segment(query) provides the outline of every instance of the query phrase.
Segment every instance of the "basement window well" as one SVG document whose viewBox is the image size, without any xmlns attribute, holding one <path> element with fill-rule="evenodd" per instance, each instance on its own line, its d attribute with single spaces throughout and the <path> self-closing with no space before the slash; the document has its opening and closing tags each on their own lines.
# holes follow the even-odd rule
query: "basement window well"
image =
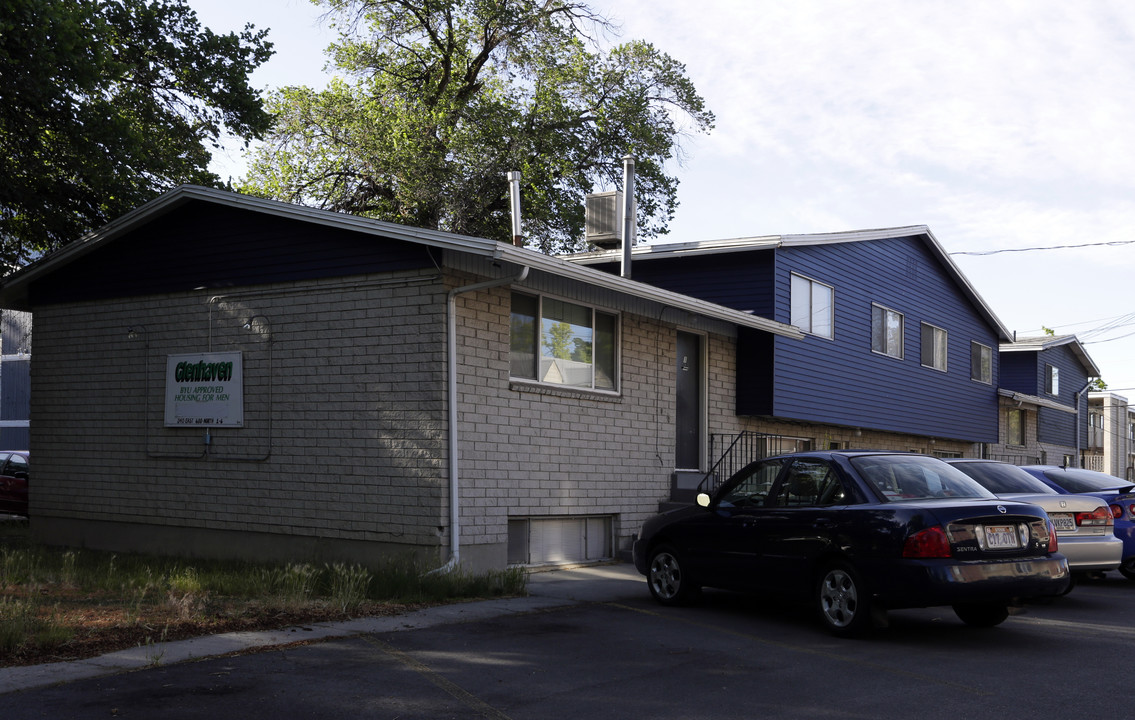
<svg viewBox="0 0 1135 720">
<path fill-rule="evenodd" d="M 595 517 L 516 518 L 508 520 L 508 565 L 520 565 L 567 564 L 607 560 L 612 558 L 612 516 L 599 516 Z"/>
</svg>

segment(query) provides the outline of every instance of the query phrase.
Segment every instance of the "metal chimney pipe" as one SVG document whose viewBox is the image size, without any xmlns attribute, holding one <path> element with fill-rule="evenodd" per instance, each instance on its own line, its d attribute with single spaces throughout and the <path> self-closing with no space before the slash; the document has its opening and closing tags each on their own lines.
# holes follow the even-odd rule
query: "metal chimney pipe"
<svg viewBox="0 0 1135 720">
<path fill-rule="evenodd" d="M 632 155 L 627 155 L 622 158 L 624 166 L 622 222 L 622 248 L 621 277 L 630 279 L 631 275 L 631 252 L 633 232 L 636 220 L 634 215 L 635 173 L 635 161 Z"/>
<path fill-rule="evenodd" d="M 507 173 L 507 177 L 510 184 L 512 231 L 512 241 L 515 246 L 520 247 L 524 247 L 524 241 L 522 233 L 520 192 L 520 181 L 522 174 L 518 171 L 511 171 Z"/>
</svg>

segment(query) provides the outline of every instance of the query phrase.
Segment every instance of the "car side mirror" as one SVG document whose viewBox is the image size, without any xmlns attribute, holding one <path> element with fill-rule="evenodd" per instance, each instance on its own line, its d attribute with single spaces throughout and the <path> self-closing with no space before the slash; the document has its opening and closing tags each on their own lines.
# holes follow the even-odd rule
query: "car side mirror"
<svg viewBox="0 0 1135 720">
<path fill-rule="evenodd" d="M 711 501 L 709 494 L 703 492 L 697 494 L 696 501 L 699 506 L 709 508 Z"/>
</svg>

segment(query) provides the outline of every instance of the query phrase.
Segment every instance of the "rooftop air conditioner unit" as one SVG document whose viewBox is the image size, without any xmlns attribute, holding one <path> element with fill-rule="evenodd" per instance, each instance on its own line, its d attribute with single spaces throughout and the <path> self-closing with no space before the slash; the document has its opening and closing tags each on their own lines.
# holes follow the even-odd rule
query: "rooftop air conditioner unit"
<svg viewBox="0 0 1135 720">
<path fill-rule="evenodd" d="M 623 194 L 620 190 L 586 195 L 586 208 L 585 241 L 602 249 L 616 249 L 620 247 L 622 231 L 622 218 Z M 631 245 L 635 244 L 637 234 L 635 230 L 636 224 L 632 224 Z"/>
</svg>

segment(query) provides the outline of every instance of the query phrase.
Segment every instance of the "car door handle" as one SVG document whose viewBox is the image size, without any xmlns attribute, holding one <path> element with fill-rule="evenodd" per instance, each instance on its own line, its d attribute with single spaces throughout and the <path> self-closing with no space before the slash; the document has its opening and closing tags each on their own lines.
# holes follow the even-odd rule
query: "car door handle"
<svg viewBox="0 0 1135 720">
<path fill-rule="evenodd" d="M 835 523 L 832 519 L 828 518 L 822 518 L 814 521 L 813 526 L 818 529 L 827 529 L 833 527 Z"/>
</svg>

